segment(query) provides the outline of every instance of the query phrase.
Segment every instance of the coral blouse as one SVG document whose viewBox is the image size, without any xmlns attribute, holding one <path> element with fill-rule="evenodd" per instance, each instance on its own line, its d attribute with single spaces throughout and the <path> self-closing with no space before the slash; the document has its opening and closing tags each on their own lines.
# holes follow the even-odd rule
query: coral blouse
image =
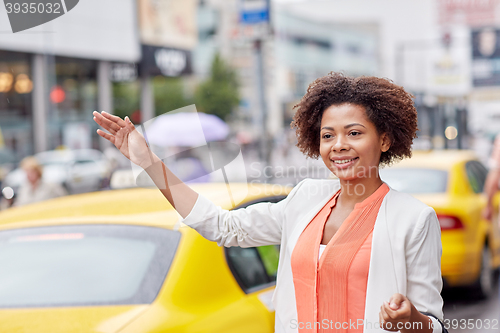
<svg viewBox="0 0 500 333">
<path fill-rule="evenodd" d="M 323 253 L 319 257 L 319 248 L 323 235 L 324 227 L 340 193 L 340 189 L 311 221 L 300 236 L 292 253 L 291 261 L 297 308 L 299 332 L 343 332 L 354 333 L 363 332 L 366 292 L 370 259 L 373 228 L 383 199 L 390 189 L 384 182 L 376 191 L 362 202 L 357 204 L 324 249 Z"/>
</svg>

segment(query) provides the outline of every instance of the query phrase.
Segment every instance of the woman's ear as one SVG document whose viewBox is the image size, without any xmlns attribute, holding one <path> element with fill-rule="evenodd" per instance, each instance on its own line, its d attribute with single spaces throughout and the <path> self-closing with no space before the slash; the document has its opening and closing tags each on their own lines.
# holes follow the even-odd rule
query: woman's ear
<svg viewBox="0 0 500 333">
<path fill-rule="evenodd" d="M 381 136 L 381 150 L 382 152 L 386 152 L 390 149 L 391 145 L 391 141 L 389 136 L 387 133 L 383 133 Z"/>
</svg>

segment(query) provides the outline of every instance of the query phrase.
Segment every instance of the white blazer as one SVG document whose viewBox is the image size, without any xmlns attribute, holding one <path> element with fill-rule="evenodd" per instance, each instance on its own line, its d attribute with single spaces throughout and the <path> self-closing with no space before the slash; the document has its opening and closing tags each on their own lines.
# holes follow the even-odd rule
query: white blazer
<svg viewBox="0 0 500 333">
<path fill-rule="evenodd" d="M 379 328 L 379 311 L 384 301 L 388 301 L 394 293 L 400 293 L 408 297 L 417 310 L 431 314 L 443 321 L 441 290 L 442 284 L 440 265 L 441 251 L 440 225 L 433 209 L 409 195 L 391 189 L 383 200 L 374 226 L 366 296 L 364 332 L 368 333 L 385 331 Z M 300 235 L 311 220 L 338 190 L 341 186 L 337 180 L 322 180 L 306 179 L 297 184 L 285 199 L 277 203 L 260 203 L 251 205 L 244 209 L 228 211 L 217 206 L 203 196 L 199 195 L 193 209 L 182 222 L 197 230 L 202 236 L 221 245 L 248 247 L 277 244 L 281 246 L 276 288 L 273 297 L 273 303 L 276 309 L 275 332 L 298 333 L 297 311 L 291 265 L 291 254 Z M 437 320 L 431 317 L 434 325 L 433 333 L 440 333 L 442 329 Z"/>
</svg>

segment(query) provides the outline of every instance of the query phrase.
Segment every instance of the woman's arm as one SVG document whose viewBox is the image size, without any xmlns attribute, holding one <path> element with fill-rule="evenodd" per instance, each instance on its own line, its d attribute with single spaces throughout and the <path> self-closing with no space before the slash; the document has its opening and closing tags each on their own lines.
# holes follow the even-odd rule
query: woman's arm
<svg viewBox="0 0 500 333">
<path fill-rule="evenodd" d="M 104 112 L 100 114 L 94 111 L 94 120 L 108 132 L 98 130 L 98 134 L 112 143 L 131 161 L 145 170 L 165 197 L 183 218 L 183 222 L 197 231 L 204 237 L 212 241 L 216 241 L 219 245 L 248 247 L 280 243 L 285 211 L 288 203 L 297 191 L 301 184 L 296 185 L 287 198 L 278 203 L 260 203 L 251 205 L 247 208 L 229 211 L 215 205 L 211 201 L 197 193 L 175 176 L 165 165 L 149 148 L 143 136 L 136 129 L 127 117 L 123 120 L 116 116 Z"/>
<path fill-rule="evenodd" d="M 285 213 L 293 203 L 293 200 L 306 180 L 303 180 L 293 188 L 286 198 L 276 203 L 263 202 L 251 205 L 243 209 L 237 209 L 229 211 L 217 206 L 203 196 L 199 195 L 193 210 L 182 222 L 188 225 L 194 229 L 207 239 L 213 241 L 217 242 L 219 246 L 231 246 L 250 247 L 275 244 L 280 244 L 285 219 Z"/>
<path fill-rule="evenodd" d="M 440 293 L 442 288 L 441 265 L 441 235 L 439 222 L 433 209 L 427 206 L 421 213 L 406 247 L 406 259 L 407 279 L 406 296 L 399 294 L 394 294 L 389 302 L 382 305 L 379 316 L 381 320 L 392 323 L 383 327 L 391 332 L 400 322 L 401 332 L 408 333 L 418 332 L 423 333 L 442 333 L 442 328 L 438 320 L 444 320 L 442 311 L 443 301 Z M 433 316 L 426 316 L 427 312 Z M 408 328 L 404 328 L 405 322 Z"/>
<path fill-rule="evenodd" d="M 101 130 L 97 130 L 98 134 L 109 141 L 126 157 L 132 162 L 145 170 L 165 197 L 181 216 L 184 218 L 190 213 L 196 202 L 198 194 L 174 175 L 156 155 L 151 150 L 148 146 L 142 134 L 138 132 L 127 116 L 124 120 L 118 117 L 105 112 L 99 113 L 94 110 L 94 120 L 104 129 L 110 133 Z"/>
</svg>

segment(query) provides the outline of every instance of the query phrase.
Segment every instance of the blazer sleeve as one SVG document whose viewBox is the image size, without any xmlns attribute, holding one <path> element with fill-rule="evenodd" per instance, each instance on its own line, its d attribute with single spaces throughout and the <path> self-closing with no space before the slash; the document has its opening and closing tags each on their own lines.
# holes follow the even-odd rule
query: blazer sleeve
<svg viewBox="0 0 500 333">
<path fill-rule="evenodd" d="M 437 320 L 443 321 L 443 301 L 440 293 L 442 288 L 441 265 L 441 256 L 442 252 L 441 237 L 441 232 L 439 222 L 434 211 L 431 207 L 427 207 L 421 213 L 411 236 L 406 253 L 407 261 L 407 296 L 418 311 L 428 314 L 434 325 L 434 332 L 442 332 L 441 326 Z"/>
<path fill-rule="evenodd" d="M 281 243 L 281 238 L 286 208 L 293 199 L 304 181 L 302 181 L 295 186 L 286 198 L 277 203 L 273 203 L 265 202 L 253 204 L 247 207 L 234 210 L 226 210 L 214 204 L 205 197 L 199 194 L 195 204 L 190 213 L 181 222 L 193 228 L 205 238 L 211 241 L 215 241 L 220 246 L 230 247 L 231 246 L 250 247 L 279 244 Z"/>
</svg>

